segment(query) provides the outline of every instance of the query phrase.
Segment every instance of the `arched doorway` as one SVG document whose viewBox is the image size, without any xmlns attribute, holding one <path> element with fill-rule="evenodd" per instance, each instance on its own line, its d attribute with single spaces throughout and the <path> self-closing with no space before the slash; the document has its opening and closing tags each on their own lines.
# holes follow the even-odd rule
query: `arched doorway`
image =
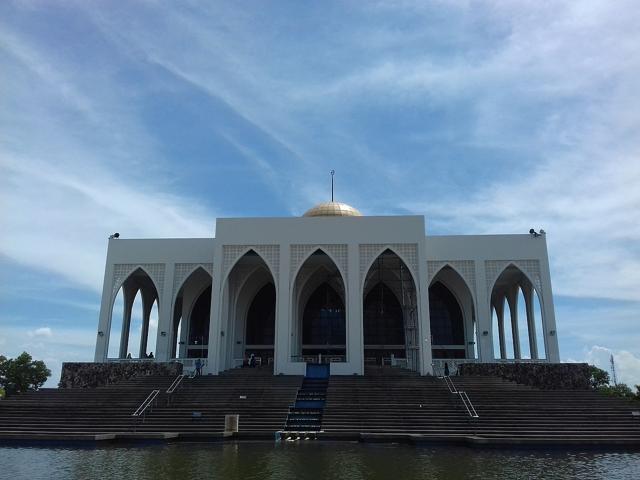
<svg viewBox="0 0 640 480">
<path fill-rule="evenodd" d="M 273 363 L 274 355 L 276 306 L 277 291 L 273 275 L 267 263 L 255 250 L 250 249 L 236 261 L 227 276 L 223 292 L 220 363 L 222 370 L 241 366 L 251 354 L 254 354 L 259 365 L 269 365 Z"/>
<path fill-rule="evenodd" d="M 212 276 L 202 267 L 197 267 L 184 281 L 177 293 L 174 303 L 170 345 L 172 345 L 172 358 L 207 358 L 208 352 L 209 330 L 211 315 Z"/>
<path fill-rule="evenodd" d="M 431 280 L 428 291 L 432 354 L 432 359 L 473 359 L 477 358 L 476 346 L 477 332 L 474 297 L 468 284 L 459 272 L 447 263 L 435 274 Z"/>
<path fill-rule="evenodd" d="M 346 331 L 345 285 L 342 274 L 330 256 L 319 248 L 303 262 L 295 278 L 292 294 L 292 356 L 294 361 L 317 362 L 315 361 L 342 362 L 347 360 Z"/>
<path fill-rule="evenodd" d="M 400 257 L 390 249 L 386 249 L 374 260 L 366 275 L 363 288 L 363 320 L 364 358 L 365 364 L 393 364 L 402 365 L 414 370 L 419 369 L 418 354 L 417 304 L 416 286 L 411 271 Z"/>
</svg>

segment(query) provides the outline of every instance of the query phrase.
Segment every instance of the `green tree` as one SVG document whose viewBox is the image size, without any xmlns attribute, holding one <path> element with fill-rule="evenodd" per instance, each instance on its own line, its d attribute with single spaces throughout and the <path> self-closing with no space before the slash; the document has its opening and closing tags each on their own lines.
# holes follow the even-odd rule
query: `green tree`
<svg viewBox="0 0 640 480">
<path fill-rule="evenodd" d="M 629 386 L 623 383 L 618 383 L 617 385 L 602 386 L 598 390 L 603 393 L 612 396 L 620 397 L 625 398 L 632 399 L 637 398 Z"/>
<path fill-rule="evenodd" d="M 14 359 L 8 359 L 4 356 L 0 356 L 0 387 L 4 388 L 7 395 L 23 392 L 29 390 L 36 390 L 44 384 L 51 373 L 43 361 L 33 359 L 27 352 L 24 352 Z"/>
<path fill-rule="evenodd" d="M 597 389 L 608 386 L 610 381 L 608 372 L 597 367 L 589 364 L 590 372 L 590 383 L 592 388 Z"/>
</svg>

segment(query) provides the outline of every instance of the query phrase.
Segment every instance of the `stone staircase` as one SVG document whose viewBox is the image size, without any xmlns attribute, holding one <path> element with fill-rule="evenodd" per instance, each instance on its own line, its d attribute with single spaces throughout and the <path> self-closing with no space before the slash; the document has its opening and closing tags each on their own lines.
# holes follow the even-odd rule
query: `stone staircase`
<svg viewBox="0 0 640 480">
<path fill-rule="evenodd" d="M 640 448 L 640 418 L 631 412 L 640 412 L 640 403 L 606 396 L 595 391 L 583 390 L 542 390 L 502 380 L 496 377 L 464 376 L 452 377 L 457 388 L 465 390 L 468 394 L 479 415 L 471 424 L 473 434 L 491 442 L 528 443 L 543 442 L 549 444 L 558 443 L 597 444 L 635 444 Z"/>
<path fill-rule="evenodd" d="M 420 377 L 409 372 L 380 369 L 360 377 L 330 377 L 322 426 L 325 436 L 331 438 L 358 438 L 363 439 L 410 438 L 414 441 L 453 441 L 492 444 L 521 444 L 626 445 L 640 448 L 640 418 L 631 412 L 640 411 L 640 403 L 607 397 L 593 391 L 565 390 L 541 390 L 505 381 L 497 377 L 451 377 L 457 390 L 465 391 L 478 413 L 478 418 L 471 417 L 458 394 L 452 393 L 442 378 Z"/>
<path fill-rule="evenodd" d="M 272 439 L 277 431 L 315 432 L 312 438 L 386 441 L 407 439 L 414 441 L 491 444 L 623 446 L 640 449 L 640 416 L 631 413 L 640 411 L 640 403 L 607 397 L 592 391 L 568 390 L 542 390 L 505 381 L 497 377 L 465 376 L 451 377 L 457 390 L 465 390 L 478 414 L 478 419 L 470 417 L 458 394 L 453 394 L 441 378 L 420 376 L 410 371 L 389 367 L 366 367 L 365 376 L 334 376 L 326 378 L 307 372 L 307 377 L 274 375 L 269 367 L 236 369 L 217 376 L 184 378 L 179 389 L 169 396 L 165 392 L 176 377 L 160 376 L 141 376 L 113 385 L 91 389 L 43 389 L 0 401 L 0 440 L 32 439 L 41 440 L 106 440 L 120 438 L 222 438 L 226 414 L 239 414 L 239 438 Z M 161 391 L 154 406 L 144 419 L 136 421 L 131 415 L 154 388 Z"/>
<path fill-rule="evenodd" d="M 165 392 L 176 377 L 146 376 L 95 389 L 44 389 L 19 395 L 0 401 L 0 440 L 23 439 L 108 439 L 114 435 L 120 438 L 134 437 L 163 438 L 179 435 L 183 437 L 222 437 L 226 414 L 239 414 L 239 436 L 272 437 L 274 432 L 281 429 L 285 422 L 290 404 L 294 402 L 303 377 L 274 376 L 270 367 L 250 369 L 237 369 L 218 376 L 206 376 L 184 379 L 180 388 L 169 397 Z M 143 418 L 136 419 L 131 415 L 155 388 L 161 390 L 153 407 Z"/>
<path fill-rule="evenodd" d="M 38 438 L 42 439 L 55 438 L 82 438 L 99 434 L 107 434 L 131 432 L 134 424 L 131 415 L 153 389 L 166 390 L 174 378 L 163 376 L 141 376 L 113 385 L 88 389 L 55 389 L 45 388 L 35 392 L 28 392 L 0 401 L 0 439 Z"/>
<path fill-rule="evenodd" d="M 166 431 L 179 432 L 181 436 L 201 437 L 224 432 L 225 415 L 239 414 L 239 436 L 264 437 L 273 438 L 274 432 L 281 430 L 286 420 L 290 407 L 295 401 L 297 392 L 302 382 L 302 376 L 274 376 L 270 367 L 234 369 L 217 376 L 203 376 L 185 379 L 180 387 L 173 394 L 168 404 L 161 402 L 137 429 L 140 432 Z"/>
<path fill-rule="evenodd" d="M 365 376 L 331 376 L 327 390 L 327 399 L 324 411 L 322 428 L 326 436 L 338 438 L 349 437 L 360 434 L 374 434 L 381 437 L 385 435 L 414 434 L 441 436 L 467 435 L 470 428 L 469 417 L 441 380 L 433 377 L 421 377 L 417 374 L 406 370 L 388 367 L 366 367 Z"/>
</svg>

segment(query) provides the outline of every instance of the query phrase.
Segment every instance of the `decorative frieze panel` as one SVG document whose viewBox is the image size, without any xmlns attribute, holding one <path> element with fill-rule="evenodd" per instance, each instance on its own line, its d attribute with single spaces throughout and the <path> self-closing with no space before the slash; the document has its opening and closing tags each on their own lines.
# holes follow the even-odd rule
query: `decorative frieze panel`
<svg viewBox="0 0 640 480">
<path fill-rule="evenodd" d="M 173 295 L 174 299 L 178 291 L 182 286 L 187 277 L 199 267 L 203 268 L 211 277 L 213 274 L 213 263 L 176 263 L 174 271 L 173 291 Z"/>
<path fill-rule="evenodd" d="M 124 281 L 138 268 L 141 268 L 150 276 L 154 283 L 158 292 L 159 298 L 163 297 L 165 270 L 165 263 L 152 263 L 150 264 L 115 264 L 112 282 L 112 298 L 114 297 Z"/>
<path fill-rule="evenodd" d="M 508 265 L 513 264 L 528 276 L 532 281 L 537 291 L 542 295 L 542 285 L 539 260 L 525 259 L 518 260 L 489 260 L 485 261 L 485 269 L 487 292 L 490 297 L 494 283 Z"/>
<path fill-rule="evenodd" d="M 388 248 L 398 254 L 412 272 L 415 278 L 418 279 L 418 251 L 417 244 L 413 243 L 405 244 L 359 244 L 360 264 L 360 281 L 363 282 L 368 268 L 379 254 Z"/>
<path fill-rule="evenodd" d="M 291 244 L 290 273 L 290 281 L 295 282 L 294 276 L 303 261 L 307 259 L 310 254 L 319 249 L 325 251 L 334 261 L 345 277 L 343 281 L 347 282 L 348 270 L 348 248 L 346 244 Z"/>
<path fill-rule="evenodd" d="M 451 266 L 460 274 L 467 284 L 475 296 L 476 286 L 475 261 L 471 260 L 440 260 L 438 261 L 427 261 L 428 283 L 430 284 L 438 272 L 447 265 Z"/>
<path fill-rule="evenodd" d="M 226 277 L 235 264 L 247 251 L 252 249 L 262 257 L 269 267 L 277 285 L 279 277 L 280 250 L 279 245 L 268 245 L 223 245 L 223 277 Z"/>
</svg>

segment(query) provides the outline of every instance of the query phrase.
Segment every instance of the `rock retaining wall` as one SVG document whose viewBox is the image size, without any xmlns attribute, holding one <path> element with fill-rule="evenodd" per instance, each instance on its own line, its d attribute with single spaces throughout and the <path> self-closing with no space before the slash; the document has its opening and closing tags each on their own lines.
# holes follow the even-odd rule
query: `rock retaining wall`
<svg viewBox="0 0 640 480">
<path fill-rule="evenodd" d="M 487 375 L 498 376 L 510 381 L 543 389 L 551 390 L 556 389 L 585 390 L 590 389 L 590 380 L 591 374 L 587 363 L 562 363 L 558 364 L 548 363 L 468 363 L 459 365 L 458 370 L 459 375 Z"/>
<path fill-rule="evenodd" d="M 99 363 L 63 363 L 61 377 L 59 384 L 59 388 L 93 388 L 123 381 L 136 376 L 145 375 L 157 375 L 176 376 L 182 373 L 183 367 L 182 363 L 172 362 L 158 363 L 151 361 L 146 362 L 121 362 Z"/>
</svg>

